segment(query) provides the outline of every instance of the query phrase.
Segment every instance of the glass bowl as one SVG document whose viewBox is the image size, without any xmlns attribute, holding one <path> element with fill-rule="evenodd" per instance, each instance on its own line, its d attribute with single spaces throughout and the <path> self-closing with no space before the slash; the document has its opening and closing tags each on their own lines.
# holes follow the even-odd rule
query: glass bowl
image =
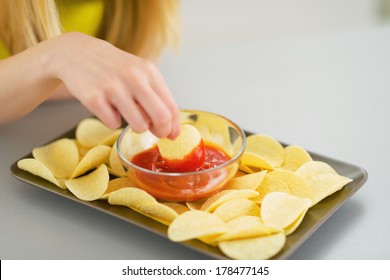
<svg viewBox="0 0 390 280">
<path fill-rule="evenodd" d="M 193 201 L 207 197 L 221 190 L 228 181 L 236 174 L 239 164 L 239 160 L 245 148 L 246 142 L 245 134 L 240 127 L 230 120 L 220 115 L 204 111 L 192 110 L 181 110 L 181 124 L 190 124 L 196 127 L 200 133 L 204 142 L 209 143 L 220 148 L 229 156 L 229 160 L 220 165 L 211 168 L 193 172 L 173 173 L 154 171 L 140 167 L 132 163 L 132 157 L 141 152 L 157 145 L 158 139 L 148 130 L 141 133 L 136 133 L 128 126 L 124 128 L 119 137 L 117 143 L 117 148 L 120 159 L 127 172 L 128 176 L 136 186 L 144 190 L 156 198 L 168 201 L 182 202 L 183 201 Z"/>
</svg>

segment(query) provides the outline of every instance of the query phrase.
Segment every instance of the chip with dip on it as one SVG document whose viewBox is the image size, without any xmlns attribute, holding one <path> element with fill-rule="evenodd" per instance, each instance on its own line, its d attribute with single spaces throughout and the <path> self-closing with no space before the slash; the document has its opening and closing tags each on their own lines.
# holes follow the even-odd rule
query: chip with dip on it
<svg viewBox="0 0 390 280">
<path fill-rule="evenodd" d="M 214 142 L 206 138 L 201 134 L 197 127 L 189 124 L 182 124 L 180 135 L 173 140 L 163 138 L 157 139 L 139 151 L 137 151 L 123 160 L 125 163 L 128 159 L 132 164 L 126 164 L 127 170 L 127 174 L 136 186 L 144 190 L 157 198 L 172 202 L 195 201 L 212 195 L 221 190 L 224 186 L 234 175 L 238 167 L 238 158 L 233 158 L 223 148 L 218 141 Z M 128 134 L 130 130 L 124 132 Z"/>
<path fill-rule="evenodd" d="M 181 132 L 177 138 L 173 140 L 167 138 L 163 138 L 159 140 L 158 144 L 158 148 L 160 152 L 162 158 L 165 162 L 169 169 L 174 170 L 180 172 L 187 172 L 194 171 L 201 167 L 204 163 L 206 154 L 205 147 L 203 140 L 198 130 L 193 126 L 189 124 L 185 124 L 181 126 Z"/>
<path fill-rule="evenodd" d="M 189 124 L 184 124 L 182 126 L 180 135 L 174 140 L 170 140 L 166 138 L 161 138 L 155 146 L 140 152 L 134 155 L 131 160 L 132 163 L 142 168 L 151 170 L 156 172 L 175 173 L 181 173 L 194 172 L 212 168 L 222 164 L 230 159 L 229 155 L 218 146 L 212 143 L 204 141 L 197 128 Z"/>
</svg>

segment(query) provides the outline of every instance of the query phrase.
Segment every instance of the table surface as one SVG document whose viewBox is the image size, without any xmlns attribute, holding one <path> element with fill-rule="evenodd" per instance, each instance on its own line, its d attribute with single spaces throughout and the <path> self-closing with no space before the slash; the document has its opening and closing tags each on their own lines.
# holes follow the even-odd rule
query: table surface
<svg viewBox="0 0 390 280">
<path fill-rule="evenodd" d="M 227 43 L 212 43 L 194 46 L 184 46 L 178 55 L 166 54 L 160 63 L 160 68 L 181 108 L 208 110 L 230 117 L 246 130 L 267 134 L 287 143 L 300 145 L 311 151 L 365 168 L 369 176 L 367 183 L 332 215 L 290 258 L 295 259 L 390 259 L 390 246 L 388 240 L 390 228 L 390 182 L 388 174 L 390 151 L 390 96 L 390 26 L 383 26 L 357 30 L 337 31 L 300 37 L 269 40 L 254 39 Z M 43 104 L 26 117 L 15 122 L 0 126 L 0 222 L 0 259 L 207 259 L 204 255 L 106 214 L 22 182 L 11 176 L 9 167 L 19 158 L 31 152 L 32 148 L 47 142 L 75 126 L 81 119 L 91 115 L 77 101 Z"/>
</svg>

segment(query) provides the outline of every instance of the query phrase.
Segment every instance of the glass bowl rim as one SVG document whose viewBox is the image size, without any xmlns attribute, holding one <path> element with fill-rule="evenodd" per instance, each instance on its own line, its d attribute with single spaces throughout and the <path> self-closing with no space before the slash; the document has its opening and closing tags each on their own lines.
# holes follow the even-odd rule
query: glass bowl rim
<svg viewBox="0 0 390 280">
<path fill-rule="evenodd" d="M 147 169 L 134 164 L 125 157 L 122 152 L 120 148 L 120 144 L 126 132 L 132 128 L 128 125 L 122 130 L 117 140 L 116 147 L 119 156 L 121 160 L 131 167 L 135 169 L 152 175 L 159 176 L 163 176 L 176 177 L 185 176 L 198 175 L 207 173 L 221 169 L 229 165 L 239 159 L 243 153 L 245 149 L 246 145 L 246 135 L 243 129 L 234 122 L 226 117 L 219 114 L 213 113 L 207 111 L 197 110 L 180 110 L 180 112 L 185 112 L 194 113 L 196 112 L 210 114 L 224 119 L 230 123 L 240 134 L 242 139 L 242 143 L 237 153 L 227 161 L 221 164 L 214 167 L 197 171 L 185 172 L 159 172 Z"/>
</svg>

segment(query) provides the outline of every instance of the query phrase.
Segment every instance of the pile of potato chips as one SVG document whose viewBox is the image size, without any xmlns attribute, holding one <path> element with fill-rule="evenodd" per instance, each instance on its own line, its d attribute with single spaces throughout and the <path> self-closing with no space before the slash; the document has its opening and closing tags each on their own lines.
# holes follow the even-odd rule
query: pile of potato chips
<svg viewBox="0 0 390 280">
<path fill-rule="evenodd" d="M 111 130 L 96 118 L 86 118 L 78 124 L 74 139 L 63 138 L 43 146 L 32 149 L 33 158 L 22 159 L 18 163 L 19 168 L 45 179 L 63 189 L 67 189 L 78 198 L 85 201 L 104 199 L 113 205 L 125 206 L 168 226 L 167 233 L 169 239 L 176 242 L 181 242 L 193 239 L 197 239 L 212 246 L 217 246 L 227 256 L 233 259 L 269 259 L 276 255 L 285 245 L 286 237 L 294 232 L 301 223 L 309 209 L 326 197 L 341 189 L 352 180 L 339 174 L 326 163 L 312 160 L 311 156 L 301 147 L 294 145 L 284 147 L 273 138 L 265 135 L 252 135 L 247 137 L 247 145 L 241 160 L 239 170 L 234 178 L 229 181 L 223 190 L 207 198 L 197 201 L 182 203 L 157 200 L 151 195 L 135 186 L 126 176 L 126 172 L 119 159 L 115 145 L 121 130 Z"/>
</svg>

